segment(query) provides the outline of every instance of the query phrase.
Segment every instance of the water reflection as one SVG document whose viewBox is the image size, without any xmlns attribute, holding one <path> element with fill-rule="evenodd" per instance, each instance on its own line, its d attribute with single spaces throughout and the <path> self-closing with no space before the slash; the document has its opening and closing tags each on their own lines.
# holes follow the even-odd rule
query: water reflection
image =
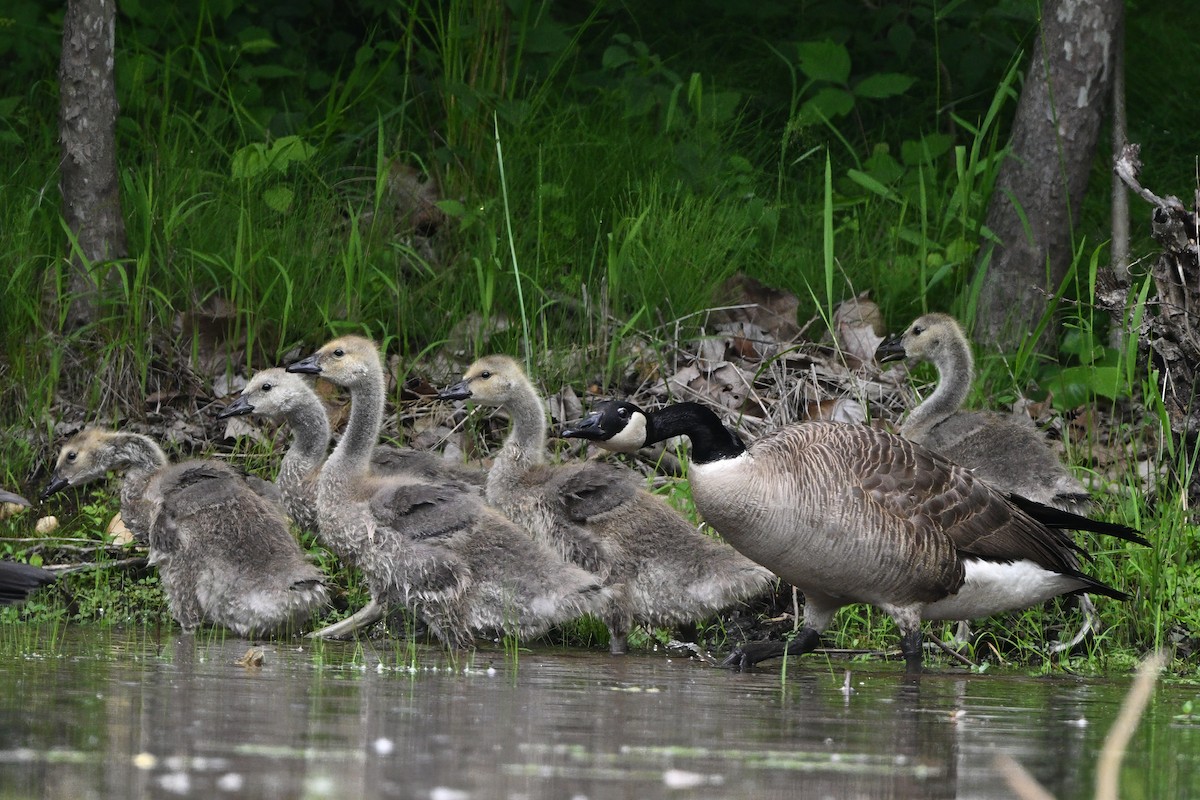
<svg viewBox="0 0 1200 800">
<path fill-rule="evenodd" d="M 727 673 L 683 657 L 647 655 L 613 659 L 606 654 L 533 650 L 511 665 L 502 651 L 478 652 L 470 665 L 447 665 L 439 653 L 422 654 L 417 670 L 398 667 L 407 654 L 353 645 L 267 645 L 262 668 L 238 667 L 246 641 L 167 638 L 71 629 L 68 641 L 55 648 L 28 646 L 0 662 L 0 798 L 177 797 L 330 798 L 646 798 L 1006 798 L 1011 796 L 991 765 L 997 752 L 1012 754 L 1060 798 L 1090 797 L 1094 760 L 1124 691 L 1124 683 L 951 674 L 928 675 L 916 686 L 885 665 L 853 665 L 848 692 L 842 664 L 811 659 L 788 672 Z M 1200 797 L 1196 723 L 1173 717 L 1194 691 L 1162 686 L 1127 760 L 1124 787 L 1130 797 Z"/>
</svg>

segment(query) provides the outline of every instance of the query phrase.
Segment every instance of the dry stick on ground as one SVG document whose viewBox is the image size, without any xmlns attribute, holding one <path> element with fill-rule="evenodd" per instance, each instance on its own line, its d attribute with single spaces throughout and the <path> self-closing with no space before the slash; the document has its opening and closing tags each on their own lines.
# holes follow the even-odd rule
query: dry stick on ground
<svg viewBox="0 0 1200 800">
<path fill-rule="evenodd" d="M 1118 796 L 1120 766 L 1129 742 L 1148 703 L 1158 675 L 1165 665 L 1167 658 L 1165 652 L 1159 651 L 1141 661 L 1135 680 L 1122 705 L 1117 718 L 1107 736 L 1098 761 L 1095 795 L 1096 800 L 1117 800 Z M 1054 800 L 1053 796 L 1027 771 L 1008 754 L 996 756 L 995 765 L 1020 800 Z"/>
<path fill-rule="evenodd" d="M 1200 250 L 1197 244 L 1198 217 L 1174 196 L 1160 197 L 1139 183 L 1139 145 L 1131 144 L 1123 148 L 1114 163 L 1114 170 L 1120 179 L 1153 208 L 1150 219 L 1152 237 L 1162 249 L 1149 268 L 1155 290 L 1140 318 L 1139 330 L 1129 332 L 1139 342 L 1139 360 L 1143 359 L 1161 374 L 1163 399 L 1173 434 L 1189 438 L 1200 431 L 1200 365 L 1200 337 L 1197 317 L 1200 313 Z M 1113 314 L 1122 314 L 1129 283 L 1109 277 L 1098 290 L 1096 300 L 1098 307 Z M 1200 487 L 1194 480 L 1191 490 L 1200 494 Z"/>
</svg>

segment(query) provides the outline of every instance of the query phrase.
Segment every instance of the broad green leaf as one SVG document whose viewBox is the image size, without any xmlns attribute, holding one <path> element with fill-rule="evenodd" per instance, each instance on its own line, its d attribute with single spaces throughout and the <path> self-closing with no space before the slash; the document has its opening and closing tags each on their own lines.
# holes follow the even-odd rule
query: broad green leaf
<svg viewBox="0 0 1200 800">
<path fill-rule="evenodd" d="M 809 79 L 827 81 L 845 85 L 849 79 L 851 68 L 850 56 L 845 46 L 827 40 L 819 42 L 805 42 L 797 45 L 799 70 Z"/>
<path fill-rule="evenodd" d="M 898 73 L 883 73 L 866 77 L 854 87 L 854 94 L 860 97 L 876 99 L 891 97 L 903 94 L 914 84 L 916 78 Z"/>
<path fill-rule="evenodd" d="M 294 191 L 290 188 L 286 186 L 276 186 L 264 190 L 263 195 L 264 202 L 271 208 L 280 213 L 285 213 L 290 210 L 294 199 Z"/>
<path fill-rule="evenodd" d="M 240 179 L 252 178 L 261 174 L 269 168 L 269 161 L 266 155 L 265 148 L 262 143 L 254 143 L 241 148 L 234 153 L 231 162 L 231 176 Z"/>
<path fill-rule="evenodd" d="M 441 210 L 449 216 L 456 218 L 464 218 L 467 214 L 467 210 L 464 204 L 458 200 L 450 199 L 444 199 L 436 202 L 435 205 Z"/>
<path fill-rule="evenodd" d="M 285 172 L 291 163 L 307 161 L 315 152 L 315 148 L 302 140 L 299 136 L 291 135 L 274 140 L 266 154 L 272 168 L 280 172 Z"/>
<path fill-rule="evenodd" d="M 606 69 L 615 69 L 631 61 L 632 57 L 624 46 L 613 45 L 608 47 L 604 52 L 602 58 L 602 66 Z"/>
<path fill-rule="evenodd" d="M 825 120 L 830 120 L 846 115 L 854 108 L 854 96 L 847 91 L 832 87 L 827 87 L 817 92 L 813 97 L 802 105 L 799 115 L 799 124 L 813 124 Z"/>
</svg>

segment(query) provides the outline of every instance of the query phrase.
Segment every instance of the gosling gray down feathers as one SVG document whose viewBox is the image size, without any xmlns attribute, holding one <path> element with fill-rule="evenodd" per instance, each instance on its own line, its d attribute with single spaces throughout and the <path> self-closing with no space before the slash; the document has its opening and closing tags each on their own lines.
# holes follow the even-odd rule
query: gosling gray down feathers
<svg viewBox="0 0 1200 800">
<path fill-rule="evenodd" d="M 967 468 L 1003 491 L 1011 492 L 1041 503 L 1080 513 L 1086 510 L 1090 498 L 1083 484 L 1068 471 L 1050 447 L 1044 435 L 1026 415 L 961 410 L 974 378 L 974 364 L 970 343 L 958 322 L 947 314 L 933 313 L 918 317 L 901 335 L 883 342 L 875 353 L 880 363 L 903 359 L 931 362 L 940 374 L 935 391 L 911 411 L 898 433 Z"/>
<path fill-rule="evenodd" d="M 330 424 L 323 403 L 305 378 L 281 368 L 270 368 L 256 373 L 243 389 L 239 397 L 218 414 L 218 418 L 252 414 L 288 424 L 292 432 L 292 443 L 282 460 L 276 480 L 285 509 L 299 527 L 312 532 L 318 532 L 317 507 L 317 479 L 326 457 L 331 436 Z M 452 464 L 434 453 L 386 446 L 375 446 L 371 460 L 372 470 L 381 473 L 410 473 L 431 481 L 460 480 L 481 490 L 484 479 L 482 471 Z"/>
<path fill-rule="evenodd" d="M 565 558 L 602 577 L 617 594 L 613 606 L 603 618 L 610 632 L 610 650 L 615 654 L 624 653 L 632 624 L 675 625 L 696 622 L 765 590 L 773 579 L 770 572 L 738 554 L 733 548 L 700 532 L 661 498 L 647 492 L 631 472 L 596 462 L 554 465 L 546 463 L 547 421 L 540 396 L 518 363 L 505 355 L 491 355 L 469 366 L 462 381 L 440 393 L 442 399 L 471 399 L 484 405 L 505 408 L 513 425 L 487 476 L 486 499 L 540 540 L 556 548 Z"/>
<path fill-rule="evenodd" d="M 921 619 L 968 619 L 1027 607 L 1058 595 L 1086 591 L 1126 600 L 1128 595 L 1081 573 L 1077 545 L 1062 529 L 1090 530 L 1145 544 L 1133 529 L 1080 516 L 1002 493 L 936 453 L 899 436 L 862 426 L 810 421 L 773 430 L 747 446 L 712 411 L 695 403 L 678 403 L 648 414 L 629 402 L 599 403 L 587 417 L 562 431 L 562 436 L 588 439 L 605 448 L 627 452 L 676 435 L 688 436 L 692 444 L 688 477 L 697 511 L 739 551 L 799 588 L 805 595 L 804 627 L 790 643 L 755 642 L 734 650 L 725 663 L 743 667 L 785 653 L 795 656 L 813 650 L 838 609 L 853 603 L 867 603 L 883 609 L 898 625 L 908 672 L 921 671 Z"/>
<path fill-rule="evenodd" d="M 382 617 L 389 605 L 401 604 L 415 610 L 440 640 L 452 647 L 467 647 L 476 632 L 506 633 L 522 637 L 538 636 L 554 625 L 607 607 L 610 594 L 594 576 L 564 562 L 483 502 L 469 487 L 458 481 L 430 481 L 412 473 L 388 475 L 372 472 L 371 454 L 381 425 L 385 399 L 384 374 L 376 344 L 362 337 L 346 336 L 329 342 L 311 356 L 287 367 L 289 371 L 318 375 L 350 390 L 351 415 L 343 436 L 322 469 L 316 486 L 320 539 L 343 560 L 360 568 L 370 588 L 372 603 L 354 615 L 316 635 L 343 636 Z"/>
<path fill-rule="evenodd" d="M 125 471 L 121 513 L 128 527 L 148 538 L 151 564 L 156 565 L 171 614 L 186 632 L 206 622 L 224 626 L 241 636 L 267 635 L 303 625 L 329 601 L 321 573 L 305 559 L 304 553 L 290 533 L 280 510 L 248 487 L 240 475 L 221 462 L 195 459 L 169 466 L 164 452 L 147 436 L 85 428 L 62 446 L 52 479 L 43 496 L 102 477 L 109 470 Z"/>
</svg>

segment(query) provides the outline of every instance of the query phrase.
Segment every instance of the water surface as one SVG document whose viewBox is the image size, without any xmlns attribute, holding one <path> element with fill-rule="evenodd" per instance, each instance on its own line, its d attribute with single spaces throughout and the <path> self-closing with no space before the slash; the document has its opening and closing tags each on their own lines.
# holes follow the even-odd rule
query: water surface
<svg viewBox="0 0 1200 800">
<path fill-rule="evenodd" d="M 774 668 L 743 674 L 719 670 L 681 654 L 655 653 L 614 659 L 603 652 L 533 648 L 513 658 L 501 649 L 478 651 L 468 663 L 451 664 L 437 650 L 420 651 L 415 664 L 402 644 L 266 643 L 261 668 L 237 664 L 250 645 L 243 639 L 70 629 L 51 645 L 44 631 L 10 628 L 0 671 L 0 798 L 202 797 L 257 798 L 412 798 L 440 800 L 487 798 L 1012 798 L 992 763 L 999 752 L 1012 755 L 1061 799 L 1091 797 L 1095 760 L 1129 682 L 937 671 L 914 685 L 903 680 L 899 664 L 829 662 L 819 656 L 791 662 L 786 676 Z M 1161 685 L 1135 737 L 1122 777 L 1123 798 L 1200 798 L 1200 722 L 1182 713 L 1195 688 Z"/>
</svg>

